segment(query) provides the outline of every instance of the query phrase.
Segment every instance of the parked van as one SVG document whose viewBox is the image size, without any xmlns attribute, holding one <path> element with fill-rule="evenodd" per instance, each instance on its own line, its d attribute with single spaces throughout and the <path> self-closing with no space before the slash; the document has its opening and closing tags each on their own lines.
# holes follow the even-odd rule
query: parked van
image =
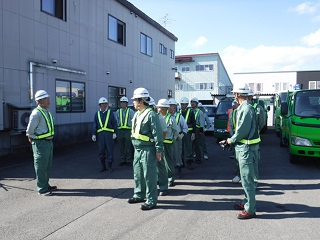
<svg viewBox="0 0 320 240">
<path fill-rule="evenodd" d="M 222 99 L 221 99 L 217 106 L 217 108 L 214 121 L 214 136 L 217 140 L 217 142 L 230 137 L 230 133 L 227 131 L 228 113 L 228 109 L 232 108 L 232 103 L 234 99 L 232 98 L 224 98 Z"/>
<path fill-rule="evenodd" d="M 320 89 L 315 89 L 313 90 L 300 90 L 289 93 L 287 100 L 288 101 L 281 104 L 281 117 L 283 118 L 282 127 L 280 135 L 280 144 L 285 145 L 289 147 L 289 160 L 291 163 L 295 163 L 299 156 L 304 157 L 315 157 L 320 158 Z"/>
<path fill-rule="evenodd" d="M 210 127 L 208 126 L 206 126 L 206 132 L 212 132 L 213 134 L 214 130 L 214 124 L 215 116 L 217 108 L 217 106 L 215 105 L 202 105 L 203 107 L 204 112 L 206 113 L 210 121 Z"/>
</svg>

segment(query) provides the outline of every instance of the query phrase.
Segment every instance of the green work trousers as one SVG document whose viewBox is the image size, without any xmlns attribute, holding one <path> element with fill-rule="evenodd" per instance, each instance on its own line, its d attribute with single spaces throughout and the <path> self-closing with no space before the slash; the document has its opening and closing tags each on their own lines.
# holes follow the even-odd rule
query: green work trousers
<svg viewBox="0 0 320 240">
<path fill-rule="evenodd" d="M 167 166 L 165 158 L 165 152 L 164 154 L 163 152 L 161 161 L 158 161 L 157 165 L 158 169 L 158 182 L 160 191 L 163 191 L 168 190 L 168 173 Z M 164 148 L 165 150 L 165 145 L 167 144 L 164 144 Z"/>
<path fill-rule="evenodd" d="M 184 156 L 186 157 L 186 161 L 188 162 L 192 162 L 194 158 L 193 156 L 192 143 L 191 138 L 192 132 L 188 132 L 184 138 L 182 140 L 182 160 L 184 163 Z"/>
<path fill-rule="evenodd" d="M 119 146 L 120 152 L 120 162 L 123 163 L 132 163 L 132 150 L 133 146 L 132 145 L 131 134 L 131 130 L 127 129 L 119 129 L 117 135 L 117 142 Z"/>
<path fill-rule="evenodd" d="M 164 160 L 168 174 L 168 181 L 173 182 L 174 182 L 175 178 L 175 169 L 174 150 L 173 143 L 164 143 Z"/>
<path fill-rule="evenodd" d="M 134 198 L 142 199 L 146 199 L 146 203 L 150 206 L 156 206 L 158 198 L 157 183 L 157 166 L 156 151 L 154 146 L 145 146 L 142 148 L 135 148 L 133 164 L 134 176 L 135 185 L 134 194 Z"/>
<path fill-rule="evenodd" d="M 182 140 L 178 139 L 176 140 L 174 140 L 173 144 L 174 154 L 175 166 L 183 166 L 182 157 L 181 159 L 182 153 Z"/>
<path fill-rule="evenodd" d="M 258 177 L 258 172 L 259 150 L 259 144 L 249 145 L 244 144 L 242 145 L 236 145 L 235 149 L 236 155 L 236 159 L 238 160 L 239 164 L 240 173 L 241 181 L 242 186 L 245 193 L 245 197 L 242 203 L 243 203 L 245 210 L 250 214 L 254 214 L 256 211 L 256 201 L 255 194 L 256 186 L 255 181 Z"/>
<path fill-rule="evenodd" d="M 37 189 L 39 193 L 42 193 L 47 191 L 49 186 L 49 176 L 52 164 L 53 150 L 53 144 L 52 140 L 33 140 L 32 142 L 32 146 L 34 161 L 34 165 L 36 176 L 37 185 Z"/>
</svg>

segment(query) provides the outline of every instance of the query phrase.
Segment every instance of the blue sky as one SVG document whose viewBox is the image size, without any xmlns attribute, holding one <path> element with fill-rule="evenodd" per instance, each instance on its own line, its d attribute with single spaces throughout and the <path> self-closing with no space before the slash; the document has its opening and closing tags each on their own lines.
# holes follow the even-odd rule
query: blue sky
<svg viewBox="0 0 320 240">
<path fill-rule="evenodd" d="M 310 70 L 320 70 L 320 1 L 276 0 L 202 0 L 195 1 L 186 0 L 128 0 L 134 5 L 178 37 L 176 44 L 176 55 L 219 52 L 231 79 L 233 73 L 244 72 L 283 71 Z"/>
</svg>

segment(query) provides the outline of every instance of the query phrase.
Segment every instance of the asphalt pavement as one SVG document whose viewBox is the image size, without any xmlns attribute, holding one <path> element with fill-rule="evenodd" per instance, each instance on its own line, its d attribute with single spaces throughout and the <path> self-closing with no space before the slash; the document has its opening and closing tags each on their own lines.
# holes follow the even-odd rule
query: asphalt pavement
<svg viewBox="0 0 320 240">
<path fill-rule="evenodd" d="M 319 202 L 320 174 L 319 161 L 307 160 L 295 165 L 289 163 L 287 149 L 279 147 L 279 140 L 276 136 L 274 130 L 270 130 L 262 136 L 259 186 L 257 192 L 257 217 L 249 220 L 240 220 L 236 218 L 238 211 L 233 210 L 233 204 L 240 201 L 244 195 L 240 184 L 234 184 L 230 181 L 234 176 L 235 167 L 234 160 L 230 159 L 231 152 L 221 150 L 211 135 L 206 137 L 209 155 L 209 159 L 200 164 L 195 164 L 195 170 L 183 169 L 184 178 L 177 180 L 177 186 L 169 188 L 169 196 L 160 196 L 157 207 L 150 211 L 141 211 L 138 204 L 128 204 L 126 200 L 133 195 L 134 184 L 132 167 L 119 166 L 119 152 L 117 144 L 115 148 L 114 172 L 99 172 L 100 166 L 97 154 L 97 143 L 90 142 L 55 150 L 50 184 L 59 186 L 51 197 L 39 196 L 37 192 L 31 152 L 1 160 L 0 171 L 0 239 L 140 239 L 292 239 L 317 239 L 320 235 L 320 211 Z"/>
</svg>

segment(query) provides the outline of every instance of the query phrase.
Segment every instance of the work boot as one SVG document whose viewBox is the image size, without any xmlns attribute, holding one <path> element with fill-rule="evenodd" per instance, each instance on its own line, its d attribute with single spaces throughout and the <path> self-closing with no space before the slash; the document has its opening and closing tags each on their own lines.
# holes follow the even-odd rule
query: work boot
<svg viewBox="0 0 320 240">
<path fill-rule="evenodd" d="M 105 159 L 101 159 L 101 165 L 102 167 L 100 171 L 101 172 L 107 171 L 107 169 L 105 163 Z"/>
<path fill-rule="evenodd" d="M 181 168 L 183 168 L 181 166 L 177 166 L 178 170 L 177 178 L 182 178 L 183 177 Z"/>
<path fill-rule="evenodd" d="M 109 172 L 113 172 L 114 171 L 112 167 L 112 162 L 108 162 Z"/>
</svg>

